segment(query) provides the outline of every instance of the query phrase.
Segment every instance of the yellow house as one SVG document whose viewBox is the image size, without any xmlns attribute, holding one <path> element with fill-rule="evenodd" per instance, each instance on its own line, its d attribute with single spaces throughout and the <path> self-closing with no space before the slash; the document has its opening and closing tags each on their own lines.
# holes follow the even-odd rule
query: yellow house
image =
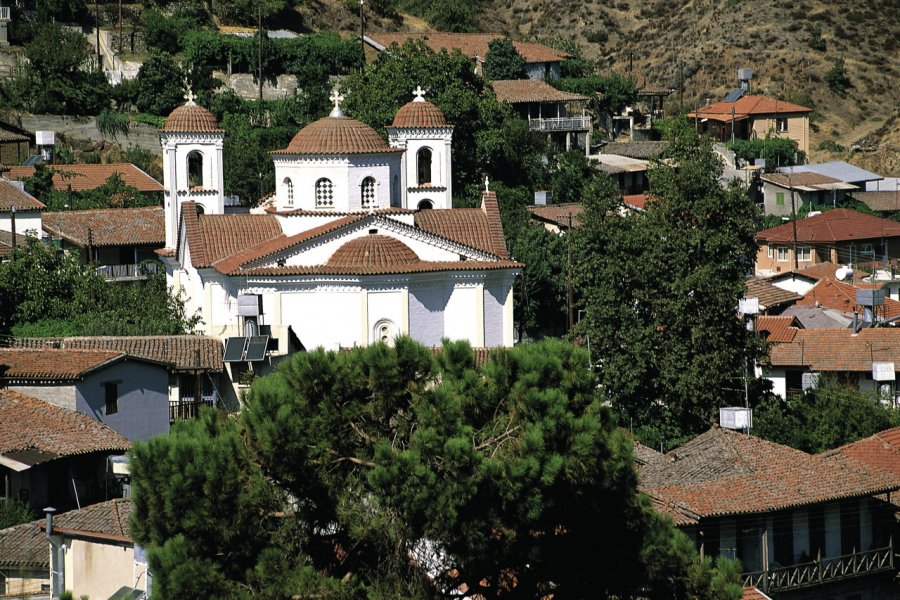
<svg viewBox="0 0 900 600">
<path fill-rule="evenodd" d="M 809 150 L 809 115 L 813 109 L 781 100 L 757 95 L 745 95 L 732 102 L 723 101 L 708 105 L 688 114 L 689 118 L 693 119 L 699 130 L 723 142 L 734 139 L 763 139 L 769 136 L 794 140 L 798 144 L 798 149 L 808 154 Z"/>
</svg>

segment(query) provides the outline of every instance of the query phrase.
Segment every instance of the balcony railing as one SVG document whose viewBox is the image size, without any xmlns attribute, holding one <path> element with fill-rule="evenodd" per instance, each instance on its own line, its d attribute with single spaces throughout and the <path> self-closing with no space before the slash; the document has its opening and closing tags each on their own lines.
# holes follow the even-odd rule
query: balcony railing
<svg viewBox="0 0 900 600">
<path fill-rule="evenodd" d="M 189 420 L 198 418 L 202 406 L 216 407 L 217 397 L 215 393 L 210 395 L 201 396 L 199 400 L 192 396 L 169 401 L 169 418 L 170 424 L 178 420 Z"/>
<path fill-rule="evenodd" d="M 96 273 L 108 281 L 139 280 L 146 279 L 151 275 L 158 273 L 161 269 L 161 264 L 153 261 L 147 261 L 135 264 L 107 265 L 100 266 L 95 269 Z"/>
<path fill-rule="evenodd" d="M 535 118 L 529 119 L 529 126 L 532 131 L 565 131 L 590 130 L 591 120 L 589 116 L 572 116 L 570 117 L 548 118 Z"/>
<path fill-rule="evenodd" d="M 11 20 L 11 11 L 10 7 L 0 7 L 0 20 L 4 20 L 7 21 Z"/>
<path fill-rule="evenodd" d="M 765 571 L 746 573 L 742 576 L 744 586 L 754 586 L 766 592 L 773 592 L 813 586 L 840 580 L 893 570 L 893 546 L 888 547 L 800 564 L 787 567 L 781 567 Z"/>
</svg>

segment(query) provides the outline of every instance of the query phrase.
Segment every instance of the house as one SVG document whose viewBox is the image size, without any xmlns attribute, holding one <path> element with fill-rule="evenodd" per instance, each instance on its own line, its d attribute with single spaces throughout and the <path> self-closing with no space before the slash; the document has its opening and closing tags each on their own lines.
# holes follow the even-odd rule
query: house
<svg viewBox="0 0 900 600">
<path fill-rule="evenodd" d="M 828 277 L 823 277 L 796 303 L 796 307 L 818 307 L 834 310 L 845 314 L 852 319 L 856 314 L 860 321 L 884 321 L 900 316 L 900 301 L 882 296 L 874 306 L 866 301 L 870 299 L 871 291 L 880 292 L 876 285 L 868 283 L 860 283 L 854 285 Z"/>
<path fill-rule="evenodd" d="M 435 52 L 457 50 L 474 61 L 476 73 L 484 77 L 484 64 L 490 42 L 507 37 L 498 33 L 369 33 L 363 36 L 365 54 L 367 63 L 373 62 L 378 54 L 388 49 L 393 45 L 403 46 L 408 40 L 420 40 Z M 560 77 L 560 64 L 571 55 L 540 43 L 513 41 L 513 45 L 525 61 L 526 73 L 529 79 L 551 80 Z"/>
<path fill-rule="evenodd" d="M 881 214 L 881 216 L 890 217 L 900 212 L 900 191 L 895 190 L 893 191 L 880 190 L 870 191 L 854 191 L 851 197 L 855 200 L 861 202 L 867 206 L 872 210 Z"/>
<path fill-rule="evenodd" d="M 26 130 L 17 127 L 7 123 L 0 123 L 0 164 L 19 164 L 26 160 L 29 156 L 31 147 L 34 142 L 34 135 Z"/>
<path fill-rule="evenodd" d="M 126 186 L 133 187 L 143 194 L 154 198 L 163 191 L 163 186 L 140 168 L 130 163 L 110 163 L 108 164 L 57 164 L 47 165 L 47 168 L 53 171 L 52 182 L 55 190 L 63 192 L 67 191 L 80 192 L 92 190 L 105 184 L 111 176 L 118 175 Z M 35 166 L 26 166 L 8 165 L 2 167 L 8 179 L 19 181 L 33 176 L 36 170 Z"/>
<path fill-rule="evenodd" d="M 858 187 L 828 176 L 812 172 L 787 172 L 763 173 L 760 177 L 762 184 L 764 214 L 769 215 L 789 216 L 795 214 L 802 209 L 827 204 L 837 205 L 838 201 L 843 201 L 849 191 L 858 189 Z"/>
<path fill-rule="evenodd" d="M 50 559 L 51 592 L 55 599 L 62 591 L 71 591 L 74 597 L 103 598 L 146 598 L 151 592 L 152 580 L 146 556 L 142 549 L 134 544 L 130 531 L 130 517 L 134 506 L 129 499 L 114 499 L 57 515 L 50 509 L 45 520 L 38 526 L 44 536 L 45 549 Z"/>
<path fill-rule="evenodd" d="M 0 389 L 0 463 L 0 473 L 5 497 L 17 498 L 37 509 L 52 505 L 61 510 L 105 499 L 106 486 L 107 458 L 112 455 L 119 455 L 130 449 L 130 442 L 107 425 L 88 416 L 9 389 Z"/>
<path fill-rule="evenodd" d="M 778 172 L 789 174 L 811 173 L 830 178 L 859 189 L 864 190 L 870 184 L 884 179 L 879 175 L 843 161 L 832 161 L 830 162 L 799 165 L 778 168 Z M 826 204 L 829 200 L 833 204 L 834 195 L 819 204 Z"/>
<path fill-rule="evenodd" d="M 158 251 L 165 265 L 169 285 L 184 294 L 188 312 L 200 311 L 203 333 L 226 341 L 224 360 L 234 381 L 242 382 L 294 349 L 322 347 L 334 349 L 389 341 L 402 334 L 428 346 L 439 345 L 444 337 L 468 340 L 475 348 L 513 345 L 512 285 L 523 265 L 510 259 L 504 240 L 496 194 L 485 187 L 479 208 L 452 208 L 452 129 L 438 107 L 424 100 L 422 90 L 415 91 L 414 100 L 400 108 L 388 130 L 389 143 L 368 126 L 343 114 L 340 95 L 331 95 L 335 106 L 330 115 L 301 129 L 285 149 L 273 152 L 277 187 L 267 209 L 251 214 L 224 214 L 222 187 L 222 130 L 211 113 L 191 101 L 172 112 L 161 131 L 165 169 L 165 248 Z M 201 187 L 191 186 L 186 169 L 189 155 L 197 155 L 203 179 Z"/>
<path fill-rule="evenodd" d="M 47 207 L 25 191 L 20 184 L 0 179 L 0 232 L 13 233 L 42 237 L 42 213 Z"/>
<path fill-rule="evenodd" d="M 893 261 L 900 256 L 900 223 L 848 209 L 839 208 L 818 213 L 759 232 L 756 236 L 758 250 L 755 269 L 757 276 L 767 276 L 788 271 L 796 271 L 801 268 L 825 262 L 846 264 L 871 263 L 884 260 Z M 796 242 L 796 258 L 792 249 Z"/>
<path fill-rule="evenodd" d="M 40 529 L 41 519 L 0 530 L 0 597 L 15 596 L 26 596 L 32 594 L 49 593 L 50 587 L 48 541 Z"/>
<path fill-rule="evenodd" d="M 823 453 L 824 456 L 829 457 L 840 455 L 865 464 L 871 467 L 891 472 L 900 477 L 900 427 L 895 427 L 877 433 L 868 437 L 827 452 Z"/>
<path fill-rule="evenodd" d="M 835 461 L 716 426 L 665 455 L 665 460 L 652 461 L 639 468 L 639 488 L 650 497 L 655 509 L 671 517 L 677 526 L 694 541 L 702 556 L 737 558 L 742 562 L 744 585 L 756 587 L 766 593 L 799 600 L 828 597 L 845 597 L 843 582 L 852 581 L 853 590 L 887 594 L 892 588 L 895 570 L 892 557 L 894 550 L 889 527 L 895 513 L 891 505 L 877 496 L 900 490 L 900 476 L 856 462 Z"/>
<path fill-rule="evenodd" d="M 0 230 L 0 260 L 1 260 L 10 255 L 15 248 L 23 246 L 28 243 L 28 237 L 19 233 L 13 234 L 10 232 Z"/>
<path fill-rule="evenodd" d="M 535 205 L 526 207 L 530 213 L 533 220 L 542 225 L 549 231 L 553 233 L 560 233 L 574 227 L 578 227 L 580 224 L 579 216 L 583 210 L 583 205 L 579 202 L 575 203 L 570 203 Z"/>
<path fill-rule="evenodd" d="M 745 298 L 757 298 L 759 305 L 759 312 L 762 314 L 778 314 L 787 307 L 793 304 L 802 298 L 800 294 L 778 287 L 766 279 L 752 276 L 745 279 L 745 285 L 746 287 Z"/>
<path fill-rule="evenodd" d="M 796 316 L 790 315 L 759 315 L 754 322 L 755 330 L 770 343 L 782 343 L 791 342 L 794 338 L 797 331 L 804 328 L 802 324 Z"/>
<path fill-rule="evenodd" d="M 896 406 L 896 366 L 900 364 L 900 328 L 865 328 L 856 333 L 850 328 L 829 328 L 809 329 L 797 329 L 790 340 L 771 345 L 767 362 L 761 367 L 761 376 L 771 381 L 774 393 L 782 398 L 801 393 L 815 387 L 820 376 L 828 375 L 857 388 L 862 392 L 878 395 L 884 404 Z"/>
<path fill-rule="evenodd" d="M 12 391 L 29 395 L 67 410 L 76 412 L 103 423 L 129 440 L 144 440 L 169 431 L 168 365 L 144 358 L 133 357 L 123 352 L 67 349 L 47 347 L 39 349 L 0 348 L 0 386 Z"/>
<path fill-rule="evenodd" d="M 799 150 L 809 154 L 809 115 L 813 109 L 774 98 L 758 95 L 742 95 L 734 101 L 723 101 L 709 104 L 689 113 L 688 118 L 693 119 L 698 130 L 709 135 L 722 142 L 727 142 L 733 138 L 742 140 L 763 139 L 769 136 L 790 139 L 796 142 Z"/>
<path fill-rule="evenodd" d="M 524 80 L 494 80 L 491 85 L 498 100 L 512 105 L 522 118 L 528 121 L 530 130 L 547 134 L 548 138 L 569 150 L 574 146 L 585 150 L 586 155 L 590 154 L 592 127 L 592 117 L 585 111 L 589 97 L 560 90 L 540 79 L 526 79 Z"/>
<path fill-rule="evenodd" d="M 618 141 L 608 142 L 601 146 L 602 153 L 644 160 L 650 160 L 660 158 L 668 147 L 668 141 L 656 141 L 646 140 L 644 141 L 634 141 L 620 142 Z"/>
<path fill-rule="evenodd" d="M 43 229 L 46 235 L 63 250 L 78 252 L 81 262 L 96 265 L 96 272 L 108 280 L 120 281 L 146 279 L 148 275 L 162 271 L 155 251 L 165 243 L 164 209 L 159 207 L 115 208 L 48 212 L 44 214 Z"/>
<path fill-rule="evenodd" d="M 647 173 L 650 167 L 651 161 L 612 154 L 600 153 L 589 156 L 594 167 L 600 171 L 607 173 L 618 188 L 625 195 L 643 194 L 648 189 L 649 183 Z"/>
<path fill-rule="evenodd" d="M 12 341 L 13 347 L 33 349 L 51 348 L 64 350 L 117 352 L 167 365 L 168 379 L 169 422 L 198 417 L 201 405 L 232 410 L 239 408 L 238 400 L 224 375 L 223 346 L 220 340 L 211 336 L 189 335 L 160 336 L 89 336 L 54 338 L 17 338 Z"/>
</svg>

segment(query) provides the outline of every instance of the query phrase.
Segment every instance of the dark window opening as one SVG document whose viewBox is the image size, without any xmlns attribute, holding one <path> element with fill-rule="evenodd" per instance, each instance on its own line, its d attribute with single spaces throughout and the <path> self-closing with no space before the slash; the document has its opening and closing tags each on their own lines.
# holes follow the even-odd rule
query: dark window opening
<svg viewBox="0 0 900 600">
<path fill-rule="evenodd" d="M 433 205 L 432 201 L 425 199 L 427 200 L 423 200 L 418 203 L 418 209 L 421 210 L 428 210 L 433 209 Z"/>
<path fill-rule="evenodd" d="M 118 383 L 104 383 L 105 405 L 105 414 L 107 415 L 116 414 L 118 411 Z"/>
<path fill-rule="evenodd" d="M 417 173 L 418 177 L 417 181 L 419 186 L 432 183 L 432 151 L 428 148 L 421 148 L 417 154 Z"/>
<path fill-rule="evenodd" d="M 187 157 L 188 175 L 188 187 L 191 188 L 203 185 L 203 154 L 197 151 L 190 152 Z"/>
</svg>

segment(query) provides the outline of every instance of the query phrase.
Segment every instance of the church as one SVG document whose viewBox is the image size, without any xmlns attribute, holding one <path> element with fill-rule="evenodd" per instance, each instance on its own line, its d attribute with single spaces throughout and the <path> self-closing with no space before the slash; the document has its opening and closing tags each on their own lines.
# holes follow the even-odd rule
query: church
<svg viewBox="0 0 900 600">
<path fill-rule="evenodd" d="M 293 351 L 318 348 L 335 349 L 388 342 L 403 334 L 427 346 L 440 346 L 442 338 L 468 340 L 475 348 L 513 345 L 513 284 L 523 265 L 511 260 L 504 240 L 497 199 L 486 181 L 480 208 L 452 208 L 452 129 L 439 107 L 425 100 L 420 87 L 412 100 L 398 110 L 388 130 L 387 142 L 371 127 L 343 114 L 340 94 L 332 94 L 333 112 L 301 129 L 284 149 L 272 152 L 276 181 L 276 191 L 248 215 L 225 212 L 223 145 L 225 134 L 212 113 L 189 99 L 170 114 L 160 131 L 164 168 L 165 248 L 157 251 L 165 265 L 169 285 L 186 300 L 188 312 L 202 316 L 201 333 L 222 338 L 234 381 L 246 370 L 264 370 L 267 363 Z"/>
</svg>

